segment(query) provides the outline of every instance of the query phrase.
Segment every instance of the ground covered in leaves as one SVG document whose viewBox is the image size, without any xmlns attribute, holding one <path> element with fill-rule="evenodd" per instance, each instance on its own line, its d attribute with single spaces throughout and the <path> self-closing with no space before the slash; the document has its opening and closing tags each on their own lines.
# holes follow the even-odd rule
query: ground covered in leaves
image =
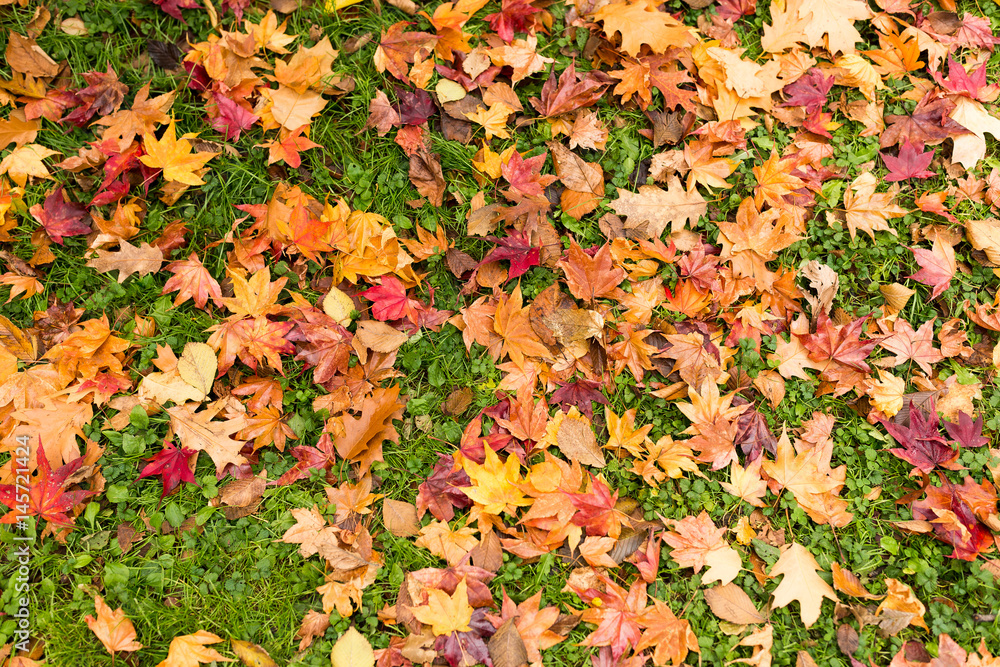
<svg viewBox="0 0 1000 667">
<path fill-rule="evenodd" d="M 443 3 L 271 0 L 0 0 L 0 299 L 0 497 L 5 580 L 0 615 L 0 661 L 11 667 L 120 664 L 190 667 L 215 661 L 344 667 L 698 664 L 904 666 L 1000 665 L 999 515 L 997 510 L 1000 346 L 1000 207 L 999 6 L 944 0 L 635 0 L 461 0 Z"/>
</svg>

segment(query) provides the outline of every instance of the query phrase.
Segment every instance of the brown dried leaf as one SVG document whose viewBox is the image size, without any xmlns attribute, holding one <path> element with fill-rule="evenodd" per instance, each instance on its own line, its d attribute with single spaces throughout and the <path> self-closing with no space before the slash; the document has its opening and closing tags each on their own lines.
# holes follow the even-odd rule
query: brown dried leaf
<svg viewBox="0 0 1000 667">
<path fill-rule="evenodd" d="M 720 619 L 741 625 L 747 625 L 763 623 L 766 619 L 757 609 L 750 598 L 744 590 L 735 584 L 729 583 L 703 591 L 705 599 L 714 614 Z"/>
</svg>

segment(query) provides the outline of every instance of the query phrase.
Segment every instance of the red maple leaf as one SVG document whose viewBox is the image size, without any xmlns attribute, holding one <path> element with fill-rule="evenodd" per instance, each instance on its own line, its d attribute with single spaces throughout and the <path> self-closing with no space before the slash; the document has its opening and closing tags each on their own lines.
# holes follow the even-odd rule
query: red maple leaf
<svg viewBox="0 0 1000 667">
<path fill-rule="evenodd" d="M 538 266 L 540 262 L 540 247 L 532 245 L 525 232 L 511 232 L 509 236 L 502 238 L 491 236 L 486 239 L 495 243 L 500 247 L 495 248 L 478 264 L 476 268 L 490 262 L 504 260 L 510 260 L 509 279 L 520 277 L 533 266 Z"/>
<path fill-rule="evenodd" d="M 944 77 L 941 72 L 932 72 L 932 78 L 943 88 L 954 94 L 963 95 L 982 101 L 988 101 L 995 96 L 996 85 L 987 83 L 986 63 L 984 63 L 970 75 L 962 65 L 949 56 L 948 61 L 948 76 Z"/>
<path fill-rule="evenodd" d="M 497 33 L 504 42 L 511 43 L 516 32 L 526 32 L 534 23 L 533 15 L 543 10 L 531 5 L 530 0 L 503 0 L 500 12 L 487 15 L 484 18 Z"/>
<path fill-rule="evenodd" d="M 211 120 L 211 127 L 224 134 L 227 141 L 235 141 L 239 139 L 242 131 L 249 130 L 258 119 L 258 117 L 228 97 L 215 93 L 213 97 L 219 114 Z"/>
<path fill-rule="evenodd" d="M 743 16 L 754 14 L 756 11 L 757 0 L 719 0 L 717 7 L 718 14 L 721 18 L 733 21 Z"/>
<path fill-rule="evenodd" d="M 28 211 L 40 222 L 47 235 L 57 244 L 63 245 L 63 237 L 83 235 L 91 232 L 90 215 L 84 205 L 74 202 L 67 202 L 64 193 L 64 187 L 60 185 L 47 196 L 43 205 L 35 204 Z"/>
<path fill-rule="evenodd" d="M 582 75 L 578 75 L 575 69 L 575 64 L 571 63 L 559 77 L 557 83 L 554 64 L 550 71 L 549 77 L 541 91 L 541 98 L 530 98 L 530 102 L 542 117 L 552 117 L 593 105 L 603 95 L 605 88 L 614 81 L 610 76 L 598 70 L 592 70 Z"/>
<path fill-rule="evenodd" d="M 826 77 L 819 68 L 811 68 L 805 75 L 796 81 L 786 86 L 782 90 L 787 99 L 779 106 L 801 106 L 805 108 L 807 114 L 816 114 L 827 101 L 829 92 L 834 84 L 835 76 Z"/>
<path fill-rule="evenodd" d="M 963 127 L 949 116 L 955 108 L 955 103 L 932 92 L 924 96 L 917 105 L 913 113 L 909 115 L 889 115 L 885 117 L 886 127 L 880 138 L 880 147 L 884 148 L 902 143 L 907 137 L 912 141 L 918 141 L 926 145 L 938 145 L 949 137 L 968 133 L 967 129 Z"/>
<path fill-rule="evenodd" d="M 68 492 L 63 489 L 67 479 L 82 467 L 84 461 L 83 456 L 65 464 L 53 472 L 40 440 L 36 451 L 37 461 L 37 474 L 32 480 L 25 494 L 25 484 L 0 485 L 0 500 L 11 509 L 0 520 L 0 524 L 13 524 L 25 516 L 36 516 L 53 524 L 65 526 L 72 526 L 74 522 L 66 513 L 71 510 L 85 498 L 96 493 L 96 491 L 80 490 Z"/>
<path fill-rule="evenodd" d="M 472 506 L 472 501 L 461 489 L 471 487 L 471 481 L 464 469 L 460 466 L 456 466 L 452 456 L 442 454 L 429 477 L 419 486 L 416 504 L 421 515 L 429 510 L 434 517 L 441 521 L 451 521 L 454 517 L 456 508 L 463 509 Z"/>
<path fill-rule="evenodd" d="M 569 494 L 569 499 L 577 510 L 573 517 L 572 521 L 576 526 L 584 527 L 587 535 L 609 536 L 617 538 L 620 533 L 621 525 L 628 522 L 628 518 L 615 508 L 618 500 L 618 491 L 612 493 L 609 486 L 599 479 L 591 477 L 591 489 L 589 493 L 581 493 Z"/>
<path fill-rule="evenodd" d="M 910 425 L 906 427 L 878 416 L 879 421 L 902 448 L 894 448 L 889 451 L 901 459 L 910 463 L 925 473 L 929 473 L 938 466 L 954 470 L 962 469 L 956 462 L 959 454 L 940 433 L 938 417 L 933 397 L 928 402 L 928 413 L 910 402 L 909 407 Z"/>
<path fill-rule="evenodd" d="M 190 462 L 192 457 L 197 455 L 197 451 L 186 448 L 179 448 L 172 445 L 169 441 L 165 440 L 163 449 L 153 456 L 145 459 L 148 463 L 141 472 L 138 479 L 160 475 L 163 487 L 161 495 L 161 500 L 183 482 L 199 485 L 192 472 Z"/>
<path fill-rule="evenodd" d="M 593 403 L 608 405 L 608 400 L 601 391 L 601 383 L 591 380 L 579 379 L 563 385 L 551 394 L 551 402 L 562 407 L 564 412 L 568 412 L 571 406 L 577 406 L 581 413 L 585 414 L 589 419 L 593 420 Z"/>
<path fill-rule="evenodd" d="M 833 360 L 850 367 L 867 373 L 871 369 L 865 361 L 877 343 L 878 339 L 859 340 L 866 318 L 860 318 L 844 326 L 835 326 L 828 316 L 821 312 L 817 319 L 816 333 L 799 336 L 813 360 Z"/>
<path fill-rule="evenodd" d="M 404 285 L 395 276 L 387 275 L 381 279 L 381 283 L 360 293 L 363 296 L 372 301 L 372 313 L 377 320 L 385 321 L 406 318 L 412 320 L 416 320 L 415 301 L 408 298 Z"/>
<path fill-rule="evenodd" d="M 923 179 L 935 176 L 935 172 L 927 170 L 934 157 L 934 149 L 922 153 L 923 145 L 919 141 L 915 144 L 910 142 L 909 138 L 905 138 L 898 152 L 898 156 L 893 156 L 883 152 L 881 155 L 886 165 L 890 170 L 889 175 L 884 179 L 888 182 L 907 180 L 911 178 Z"/>
<path fill-rule="evenodd" d="M 911 504 L 914 518 L 929 521 L 933 524 L 935 537 L 953 546 L 954 550 L 948 557 L 970 561 L 974 560 L 979 553 L 993 547 L 993 535 L 980 519 L 996 518 L 996 494 L 991 484 L 985 481 L 979 486 L 968 476 L 962 486 L 955 485 L 942 478 L 943 486 L 928 486 L 926 498 Z"/>
<path fill-rule="evenodd" d="M 946 420 L 942 421 L 949 435 L 960 445 L 964 447 L 977 448 L 989 444 L 990 440 L 982 435 L 983 423 L 983 419 L 980 415 L 976 420 L 972 420 L 971 416 L 961 411 L 958 416 L 958 422 L 956 423 Z"/>
<path fill-rule="evenodd" d="M 186 25 L 187 23 L 184 19 L 181 13 L 180 9 L 197 9 L 202 7 L 196 0 L 152 0 L 153 4 L 159 6 L 161 10 L 180 21 Z"/>
<path fill-rule="evenodd" d="M 578 596 L 590 606 L 583 614 L 584 621 L 598 626 L 596 630 L 583 641 L 582 645 L 594 647 L 610 646 L 612 657 L 611 664 L 617 664 L 622 655 L 638 643 L 641 636 L 639 618 L 646 606 L 647 595 L 645 582 L 640 579 L 635 581 L 627 592 L 602 573 L 597 575 L 604 585 L 604 592 L 591 587 L 585 590 L 574 589 Z"/>
<path fill-rule="evenodd" d="M 919 248 L 911 248 L 916 262 L 923 268 L 908 277 L 933 288 L 930 299 L 936 298 L 950 286 L 950 282 L 957 269 L 954 250 L 951 246 L 936 238 L 931 250 Z"/>
<path fill-rule="evenodd" d="M 511 184 L 513 192 L 522 195 L 540 197 L 544 195 L 544 189 L 558 178 L 554 175 L 542 175 L 541 170 L 545 162 L 547 153 L 525 159 L 519 152 L 514 151 L 509 159 L 501 165 L 501 174 Z M 513 200 L 515 197 L 507 197 Z"/>
<path fill-rule="evenodd" d="M 295 327 L 287 335 L 287 340 L 298 343 L 295 359 L 304 361 L 308 367 L 313 367 L 313 381 L 319 384 L 325 384 L 338 375 L 348 372 L 350 358 L 353 350 L 351 343 L 353 335 L 325 313 L 315 309 L 302 309 L 305 320 L 295 321 Z"/>
</svg>

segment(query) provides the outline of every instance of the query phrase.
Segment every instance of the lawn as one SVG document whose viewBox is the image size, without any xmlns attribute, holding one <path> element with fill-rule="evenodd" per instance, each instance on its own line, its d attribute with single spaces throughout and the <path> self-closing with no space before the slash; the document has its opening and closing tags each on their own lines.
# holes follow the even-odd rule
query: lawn
<svg viewBox="0 0 1000 667">
<path fill-rule="evenodd" d="M 0 423 L 1 665 L 188 667 L 220 663 L 338 667 L 704 664 L 903 667 L 1000 665 L 1000 522 L 995 485 L 1000 483 L 1000 307 L 999 4 L 944 0 L 638 0 L 462 0 L 444 3 L 283 0 L 0 0 Z"/>
</svg>

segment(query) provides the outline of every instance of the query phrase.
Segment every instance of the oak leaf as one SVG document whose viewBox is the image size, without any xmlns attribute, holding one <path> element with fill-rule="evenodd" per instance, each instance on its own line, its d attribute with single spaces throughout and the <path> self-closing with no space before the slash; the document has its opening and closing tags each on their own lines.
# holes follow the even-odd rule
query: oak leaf
<svg viewBox="0 0 1000 667">
<path fill-rule="evenodd" d="M 145 276 L 159 271 L 163 261 L 163 253 L 161 249 L 142 242 L 141 246 L 134 246 L 126 240 L 121 240 L 118 251 L 96 250 L 97 256 L 87 261 L 87 265 L 101 273 L 118 270 L 118 284 L 123 283 L 127 277 L 134 275 Z"/>
<path fill-rule="evenodd" d="M 785 575 L 774 593 L 773 607 L 777 608 L 784 607 L 796 600 L 800 603 L 800 618 L 808 629 L 819 619 L 823 597 L 838 602 L 836 591 L 817 574 L 819 566 L 812 554 L 800 544 L 794 542 L 784 548 L 778 560 L 768 573 L 772 577 Z"/>
<path fill-rule="evenodd" d="M 639 55 L 642 46 L 647 44 L 654 53 L 663 53 L 672 46 L 681 47 L 692 45 L 695 39 L 695 32 L 667 13 L 657 11 L 655 2 L 651 0 L 641 0 L 637 2 L 618 2 L 605 5 L 594 14 L 594 18 L 603 23 L 604 31 L 609 37 L 613 37 L 616 33 L 621 35 L 621 50 L 634 58 Z"/>
<path fill-rule="evenodd" d="M 618 189 L 619 198 L 607 204 L 617 213 L 626 217 L 625 227 L 643 238 L 659 238 L 669 225 L 672 232 L 678 232 L 698 221 L 707 211 L 707 202 L 698 192 L 685 190 L 676 176 L 672 174 L 667 180 L 667 190 L 654 185 L 640 185 L 637 193 L 631 193 L 621 188 Z"/>
<path fill-rule="evenodd" d="M 198 406 L 190 403 L 182 406 L 177 406 L 166 410 L 171 418 L 171 424 L 184 449 L 207 452 L 215 464 L 217 474 L 221 474 L 227 465 L 239 466 L 247 462 L 239 453 L 245 443 L 230 437 L 247 426 L 246 418 L 243 414 L 221 421 L 213 421 L 225 405 L 220 401 L 208 406 L 200 412 L 195 412 Z"/>
</svg>

